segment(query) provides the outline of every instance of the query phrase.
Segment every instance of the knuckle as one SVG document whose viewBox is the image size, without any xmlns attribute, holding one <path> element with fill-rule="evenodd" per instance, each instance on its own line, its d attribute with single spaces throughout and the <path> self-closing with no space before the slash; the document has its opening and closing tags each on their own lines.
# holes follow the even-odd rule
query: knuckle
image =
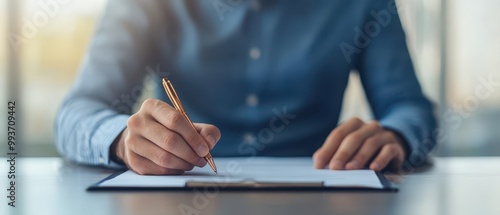
<svg viewBox="0 0 500 215">
<path fill-rule="evenodd" d="M 199 141 L 200 142 L 202 141 L 200 140 L 198 135 L 193 134 L 188 136 L 187 136 L 186 140 L 190 145 L 193 144 L 193 145 L 196 144 L 198 145 Z"/>
<path fill-rule="evenodd" d="M 148 109 L 148 108 L 156 106 L 157 102 L 157 100 L 155 99 L 146 99 L 143 103 L 141 107 L 141 108 Z"/>
<path fill-rule="evenodd" d="M 140 117 L 139 117 L 136 115 L 132 115 L 127 121 L 127 127 L 131 128 L 135 128 L 140 126 L 141 125 L 141 121 Z"/>
<path fill-rule="evenodd" d="M 361 140 L 361 138 L 362 138 L 360 134 L 356 133 L 354 133 L 349 135 L 345 138 L 345 142 L 348 144 L 352 144 Z"/>
<path fill-rule="evenodd" d="M 371 137 L 366 140 L 364 145 L 367 145 L 365 146 L 370 147 L 370 149 L 377 147 L 379 143 L 378 139 L 373 137 Z"/>
<path fill-rule="evenodd" d="M 178 125 L 184 120 L 184 116 L 182 114 L 177 111 L 171 111 L 171 112 L 167 117 L 167 126 L 171 128 L 172 128 Z"/>
<path fill-rule="evenodd" d="M 171 157 L 168 153 L 164 152 L 160 152 L 157 156 L 158 156 L 159 162 L 163 165 L 161 166 L 166 166 L 164 167 L 170 166 L 170 165 L 172 161 L 172 155 Z"/>
<path fill-rule="evenodd" d="M 354 117 L 350 120 L 352 123 L 359 124 L 363 124 L 364 123 L 363 120 L 362 120 L 358 117 Z"/>
<path fill-rule="evenodd" d="M 174 149 L 175 145 L 179 142 L 179 137 L 175 134 L 168 134 L 163 138 L 164 140 L 164 144 L 166 148 L 166 149 L 170 151 Z"/>
<path fill-rule="evenodd" d="M 344 132 L 340 129 L 335 129 L 330 133 L 329 137 L 330 135 L 332 139 L 339 140 L 339 138 L 345 136 Z"/>
<path fill-rule="evenodd" d="M 344 151 L 339 151 L 338 153 L 337 151 L 337 155 L 336 153 L 338 159 L 341 160 L 346 160 L 349 156 L 349 154 Z"/>
</svg>

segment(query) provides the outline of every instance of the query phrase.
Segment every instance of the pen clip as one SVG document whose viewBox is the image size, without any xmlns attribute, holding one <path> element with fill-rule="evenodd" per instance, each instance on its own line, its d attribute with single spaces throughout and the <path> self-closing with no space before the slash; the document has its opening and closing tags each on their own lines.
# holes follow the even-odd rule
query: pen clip
<svg viewBox="0 0 500 215">
<path fill-rule="evenodd" d="M 171 83 L 167 78 L 163 78 L 162 83 L 166 90 L 166 92 L 174 107 L 176 109 L 185 115 L 186 115 L 185 111 L 176 92 Z"/>
<path fill-rule="evenodd" d="M 175 109 L 182 113 L 184 116 L 194 129 L 196 130 L 195 126 L 189 118 L 173 86 L 171 82 L 167 78 L 163 78 L 162 81 L 162 83 L 168 96 L 172 103 Z"/>
</svg>

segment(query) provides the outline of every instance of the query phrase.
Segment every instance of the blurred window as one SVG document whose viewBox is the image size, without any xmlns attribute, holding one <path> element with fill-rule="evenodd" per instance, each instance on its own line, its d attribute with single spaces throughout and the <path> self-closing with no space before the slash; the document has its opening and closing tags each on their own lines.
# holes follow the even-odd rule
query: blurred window
<svg viewBox="0 0 500 215">
<path fill-rule="evenodd" d="M 448 143 L 439 147 L 438 155 L 500 155 L 500 144 L 496 144 L 500 137 L 500 132 L 495 132 L 500 126 L 500 86 L 494 86 L 488 98 L 480 98 L 476 95 L 477 87 L 482 85 L 481 78 L 487 80 L 491 74 L 494 81 L 500 81 L 500 36 L 500 26 L 496 22 L 500 17 L 496 9 L 500 7 L 500 1 L 481 0 L 477 1 L 458 0 L 450 1 L 445 9 L 448 13 L 446 26 L 441 25 L 443 14 L 442 1 L 430 0 L 399 0 L 399 8 L 403 24 L 407 34 L 409 48 L 415 64 L 416 71 L 425 92 L 439 108 L 436 113 L 447 136 Z M 61 1 L 69 3 L 61 4 L 55 0 L 14 0 L 0 2 L 0 42 L 0 79 L 0 101 L 2 105 L 0 119 L 5 122 L 6 102 L 9 95 L 19 94 L 18 111 L 23 115 L 19 123 L 25 156 L 46 156 L 57 155 L 54 147 L 53 128 L 54 118 L 61 103 L 75 77 L 101 13 L 107 0 L 83 0 Z M 354 116 L 370 119 L 371 115 L 357 75 L 353 73 L 347 90 L 341 120 Z M 19 49 L 19 92 L 8 92 L 4 86 L 9 82 L 7 73 L 8 69 L 8 49 Z M 20 47 L 9 42 L 10 29 L 8 29 L 9 15 L 15 11 L 11 6 L 19 4 L 19 13 L 15 22 L 19 23 Z M 441 81 L 441 47 L 446 48 L 446 82 Z M 447 35 L 441 35 L 442 29 L 447 29 Z M 6 129 L 1 129 L 0 135 L 4 134 Z M 448 41 L 445 46 L 439 41 Z M 465 107 L 466 112 L 459 112 Z M 452 114 L 444 115 L 448 111 Z"/>
</svg>

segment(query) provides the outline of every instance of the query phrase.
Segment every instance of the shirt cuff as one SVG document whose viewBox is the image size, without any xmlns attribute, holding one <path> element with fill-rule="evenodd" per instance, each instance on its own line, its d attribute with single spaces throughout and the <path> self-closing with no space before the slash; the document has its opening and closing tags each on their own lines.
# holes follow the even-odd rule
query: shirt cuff
<svg viewBox="0 0 500 215">
<path fill-rule="evenodd" d="M 427 153 L 421 150 L 421 141 L 422 137 L 419 138 L 418 132 L 419 132 L 418 128 L 414 128 L 411 124 L 405 123 L 404 121 L 390 117 L 392 118 L 383 119 L 379 122 L 382 127 L 386 129 L 391 130 L 399 134 L 403 138 L 407 145 L 406 145 L 409 150 L 406 160 L 407 163 L 412 166 L 420 166 L 426 161 L 427 157 Z"/>
<path fill-rule="evenodd" d="M 115 115 L 105 120 L 97 127 L 96 131 L 93 136 L 92 134 L 91 143 L 93 146 L 94 153 L 97 157 L 97 164 L 110 168 L 121 169 L 125 168 L 125 166 L 115 162 L 110 159 L 110 148 L 115 139 L 119 136 L 121 132 L 125 129 L 127 121 L 129 117 L 128 115 Z"/>
</svg>

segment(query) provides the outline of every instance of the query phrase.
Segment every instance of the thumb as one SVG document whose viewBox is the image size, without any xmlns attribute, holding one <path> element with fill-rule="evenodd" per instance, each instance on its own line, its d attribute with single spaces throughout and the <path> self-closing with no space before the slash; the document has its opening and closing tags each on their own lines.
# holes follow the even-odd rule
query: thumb
<svg viewBox="0 0 500 215">
<path fill-rule="evenodd" d="M 213 148 L 220 139 L 221 137 L 221 133 L 219 129 L 215 126 L 210 124 L 200 123 L 194 123 L 194 125 L 197 131 L 205 140 L 209 145 L 210 149 L 214 149 Z"/>
</svg>

